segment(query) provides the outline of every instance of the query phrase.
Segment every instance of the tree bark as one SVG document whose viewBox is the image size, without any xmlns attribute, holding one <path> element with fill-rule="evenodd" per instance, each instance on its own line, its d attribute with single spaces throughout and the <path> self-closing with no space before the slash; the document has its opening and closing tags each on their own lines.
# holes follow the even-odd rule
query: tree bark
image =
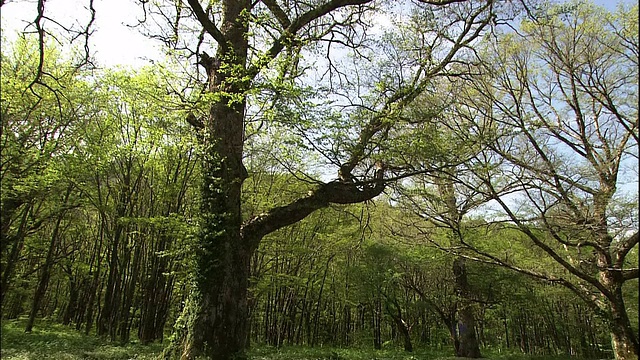
<svg viewBox="0 0 640 360">
<path fill-rule="evenodd" d="M 638 338 L 634 333 L 625 305 L 622 290 L 622 284 L 621 280 L 613 290 L 608 300 L 610 309 L 611 320 L 609 320 L 611 332 L 611 341 L 614 354 L 616 360 L 627 360 L 638 359 L 639 348 Z M 602 276 L 605 284 L 609 282 L 611 277 L 616 277 L 615 274 L 608 273 Z"/>
<path fill-rule="evenodd" d="M 386 308 L 387 312 L 395 322 L 396 326 L 402 335 L 403 339 L 404 350 L 407 352 L 412 352 L 413 348 L 410 335 L 410 331 L 409 327 L 405 321 L 402 316 L 402 311 L 399 304 L 396 299 L 387 298 L 388 302 Z"/>
<path fill-rule="evenodd" d="M 469 298 L 470 290 L 467 277 L 467 273 L 464 258 L 459 257 L 454 260 L 453 266 L 453 270 L 455 281 L 455 288 L 459 298 L 458 307 L 458 322 L 459 344 L 456 355 L 460 357 L 475 358 L 480 358 L 481 356 L 475 330 L 475 317 L 471 306 L 472 304 Z"/>
<path fill-rule="evenodd" d="M 460 357 L 480 358 L 481 356 L 475 330 L 475 317 L 473 312 L 471 296 L 472 292 L 468 280 L 465 261 L 463 257 L 456 257 L 453 262 L 454 288 L 458 301 L 458 325 L 458 338 L 459 344 L 456 348 L 456 355 Z M 441 198 L 444 203 L 445 213 L 443 217 L 444 222 L 449 226 L 453 242 L 460 245 L 464 244 L 464 240 L 461 227 L 464 212 L 459 209 L 456 197 L 454 180 L 451 174 L 444 173 L 436 181 Z"/>
<path fill-rule="evenodd" d="M 382 317 L 381 316 L 382 311 L 381 306 L 381 300 L 377 297 L 372 304 L 372 321 L 373 337 L 374 349 L 378 350 L 382 349 L 381 326 Z"/>
<path fill-rule="evenodd" d="M 0 307 L 4 307 L 4 300 L 10 286 L 11 280 L 21 252 L 24 245 L 24 239 L 26 235 L 26 230 L 28 221 L 28 217 L 32 207 L 30 203 L 24 207 L 18 232 L 11 237 L 7 236 L 3 229 L 3 246 L 8 246 L 9 242 L 14 243 L 9 254 L 6 265 L 2 268 L 2 279 L 0 291 Z M 3 248 L 2 254 L 4 254 L 4 250 Z"/>
<path fill-rule="evenodd" d="M 121 289 L 122 285 L 120 281 L 121 272 L 120 265 L 121 261 L 119 260 L 122 237 L 126 238 L 125 230 L 123 224 L 118 220 L 126 215 L 127 203 L 126 196 L 124 192 L 126 188 L 128 193 L 129 184 L 128 175 L 125 179 L 125 187 L 122 191 L 117 209 L 115 220 L 115 228 L 109 253 L 108 254 L 108 267 L 109 271 L 104 299 L 104 307 L 101 312 L 97 325 L 97 334 L 101 336 L 109 333 L 111 340 L 115 342 L 116 336 L 115 330 L 117 325 L 118 313 L 121 295 Z"/>
<path fill-rule="evenodd" d="M 135 289 L 139 276 L 141 257 L 141 246 L 135 244 L 136 239 L 134 239 L 134 254 L 132 263 L 128 272 L 128 280 L 123 280 L 123 294 L 122 305 L 119 328 L 120 341 L 123 345 L 129 341 L 131 324 L 131 308 L 133 304 Z"/>
</svg>

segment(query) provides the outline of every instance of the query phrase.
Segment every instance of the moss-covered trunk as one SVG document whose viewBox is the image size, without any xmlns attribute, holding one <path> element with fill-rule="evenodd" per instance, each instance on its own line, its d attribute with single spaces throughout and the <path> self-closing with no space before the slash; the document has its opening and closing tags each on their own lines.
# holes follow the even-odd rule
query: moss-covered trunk
<svg viewBox="0 0 640 360">
<path fill-rule="evenodd" d="M 174 348 L 171 354 L 173 358 L 193 359 L 199 356 L 221 360 L 242 358 L 248 334 L 247 290 L 249 273 L 249 263 L 253 247 L 249 246 L 241 234 L 241 186 L 247 175 L 242 160 L 244 134 L 245 92 L 247 85 L 242 74 L 246 71 L 248 22 L 241 14 L 250 7 L 250 1 L 224 1 L 221 30 L 227 43 L 218 46 L 215 60 L 211 59 L 205 64 L 209 77 L 209 90 L 214 95 L 208 119 L 203 123 L 202 156 L 201 224 L 196 246 L 196 263 L 193 288 L 182 316 L 183 325 L 178 340 L 179 349 Z"/>
<path fill-rule="evenodd" d="M 197 271 L 195 285 L 186 309 L 187 332 L 180 355 L 181 359 L 192 359 L 198 356 L 220 360 L 242 358 L 248 335 L 248 323 L 247 292 L 251 251 L 245 248 L 238 229 L 220 229 L 225 222 L 222 218 L 226 215 L 214 215 L 207 219 L 208 224 L 204 225 L 200 238 L 202 247 L 197 254 Z"/>
<path fill-rule="evenodd" d="M 196 245 L 194 277 L 193 288 L 183 312 L 177 342 L 169 355 L 171 358 L 194 359 L 200 356 L 207 358 L 224 360 L 242 358 L 248 334 L 248 325 L 247 292 L 249 273 L 249 264 L 254 247 L 248 246 L 241 233 L 240 194 L 242 182 L 246 176 L 238 153 L 229 153 L 231 142 L 217 137 L 209 144 L 205 144 L 205 154 L 203 164 L 203 172 L 201 214 L 201 223 Z M 242 132 L 242 111 L 228 109 L 225 117 L 223 106 L 213 106 L 211 115 L 216 117 L 217 127 L 228 129 L 238 126 Z"/>
<path fill-rule="evenodd" d="M 202 53 L 200 62 L 207 70 L 212 101 L 208 119 L 189 121 L 201 131 L 202 159 L 202 194 L 200 231 L 197 238 L 193 288 L 178 324 L 174 339 L 166 354 L 170 358 L 193 359 L 199 356 L 219 360 L 243 358 L 247 343 L 249 327 L 248 321 L 247 294 L 250 260 L 261 239 L 268 233 L 301 220 L 314 211 L 334 203 L 346 204 L 366 201 L 380 194 L 384 188 L 382 165 L 376 168 L 375 179 L 360 184 L 335 181 L 323 185 L 308 195 L 284 206 L 274 208 L 243 223 L 241 213 L 241 188 L 248 174 L 242 163 L 246 101 L 245 97 L 253 76 L 247 68 L 250 11 L 253 2 L 246 0 L 226 0 L 221 2 L 221 18 L 219 31 L 197 0 L 188 0 L 189 5 L 200 22 L 219 45 L 214 58 Z M 331 2 L 328 6 L 321 6 L 304 14 L 298 21 L 292 22 L 289 31 L 293 32 L 336 8 L 353 4 L 347 0 Z M 281 40 L 272 46 L 269 57 L 275 57 L 285 44 Z M 355 161 L 348 170 L 356 166 Z"/>
</svg>

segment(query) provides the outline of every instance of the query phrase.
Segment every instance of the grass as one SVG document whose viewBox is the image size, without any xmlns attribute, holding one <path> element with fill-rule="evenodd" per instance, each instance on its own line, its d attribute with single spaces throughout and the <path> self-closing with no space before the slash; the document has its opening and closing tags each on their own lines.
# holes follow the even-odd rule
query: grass
<svg viewBox="0 0 640 360">
<path fill-rule="evenodd" d="M 279 349 L 264 347 L 260 347 L 251 350 L 252 360 L 274 360 L 278 359 L 285 360 L 461 360 L 467 358 L 460 358 L 448 355 L 448 351 L 436 351 L 425 349 L 419 349 L 410 354 L 398 349 L 378 350 L 368 349 L 346 348 L 344 349 L 328 348 L 287 347 Z M 484 349 L 483 354 L 487 359 L 514 360 L 566 360 L 567 356 L 535 356 L 519 354 L 506 354 L 492 353 Z M 571 360 L 578 360 L 576 357 Z"/>
<path fill-rule="evenodd" d="M 102 360 L 131 359 L 157 359 L 165 345 L 156 343 L 144 346 L 134 342 L 124 345 L 117 345 L 94 336 L 87 336 L 69 327 L 42 320 L 38 320 L 32 333 L 24 334 L 24 321 L 20 320 L 2 321 L 2 329 L 0 358 L 15 360 L 46 360 L 50 359 L 71 360 L 81 359 L 85 360 L 98 359 Z M 449 360 L 462 359 L 451 356 L 446 351 L 437 351 L 425 349 L 420 349 L 412 353 L 406 353 L 399 349 L 386 349 L 380 350 L 353 348 L 341 348 L 319 347 L 314 348 L 304 347 L 290 347 L 276 348 L 263 346 L 251 348 L 250 355 L 252 360 L 415 360 Z M 509 360 L 565 360 L 567 356 L 533 356 L 517 354 L 492 353 L 488 350 L 483 350 L 483 355 L 490 359 Z"/>
<path fill-rule="evenodd" d="M 69 327 L 42 320 L 37 321 L 32 333 L 24 334 L 24 321 L 2 321 L 2 329 L 0 358 L 4 359 L 25 360 L 45 360 L 52 359 L 69 360 L 82 359 L 89 360 L 122 359 L 156 359 L 163 349 L 163 344 L 140 345 L 134 342 L 124 345 L 113 344 L 94 336 L 87 336 Z"/>
</svg>

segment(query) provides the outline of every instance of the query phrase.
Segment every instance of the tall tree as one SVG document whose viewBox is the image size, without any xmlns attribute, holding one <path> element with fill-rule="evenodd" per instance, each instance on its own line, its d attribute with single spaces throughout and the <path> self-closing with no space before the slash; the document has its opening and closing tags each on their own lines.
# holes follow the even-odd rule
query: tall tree
<svg viewBox="0 0 640 360">
<path fill-rule="evenodd" d="M 394 188 L 399 196 L 401 207 L 414 215 L 400 219 L 394 226 L 394 231 L 409 239 L 415 238 L 417 232 L 438 246 L 446 244 L 447 248 L 463 248 L 471 233 L 468 224 L 474 212 L 490 199 L 471 183 L 473 159 L 481 149 L 479 135 L 469 132 L 470 127 L 455 113 L 455 109 L 461 106 L 458 99 L 464 71 L 458 76 L 450 76 L 437 82 L 439 91 L 421 96 L 419 101 L 408 107 L 403 115 L 413 122 L 413 129 L 397 134 L 397 140 L 392 148 L 394 156 L 405 160 L 407 166 L 420 168 L 424 164 L 436 165 L 438 170 L 414 176 L 410 181 L 398 183 Z M 475 358 L 481 357 L 474 318 L 475 298 L 467 273 L 466 258 L 459 256 L 451 259 L 452 277 L 452 290 L 458 300 L 454 303 L 453 318 L 449 319 L 450 313 L 440 311 L 441 318 L 448 323 L 454 342 L 456 356 Z M 446 231 L 446 237 L 438 231 L 434 232 L 434 227 Z M 420 288 L 411 287 L 420 294 Z M 466 184 L 459 180 L 466 179 Z"/>
<path fill-rule="evenodd" d="M 64 191 L 70 181 L 64 161 L 78 144 L 77 130 L 81 129 L 85 118 L 94 111 L 90 101 L 92 91 L 81 77 L 85 74 L 57 49 L 47 53 L 40 66 L 48 74 L 37 82 L 32 81 L 38 71 L 37 60 L 30 55 L 38 48 L 38 43 L 32 39 L 20 38 L 11 46 L 3 47 L 2 75 L 1 130 L 0 160 L 1 208 L 0 250 L 2 257 L 2 286 L 0 303 L 4 303 L 4 297 L 9 289 L 27 237 L 36 232 L 51 220 L 60 218 L 61 213 L 70 209 L 65 206 L 48 206 L 47 197 L 57 191 Z"/>
<path fill-rule="evenodd" d="M 196 0 L 189 0 L 185 9 L 182 4 L 174 9 L 176 21 L 186 17 L 203 28 L 198 45 L 203 44 L 203 38 L 212 39 L 216 55 L 212 57 L 197 49 L 193 53 L 199 55 L 199 62 L 206 70 L 210 107 L 207 115 L 199 119 L 193 115 L 188 118 L 201 133 L 203 173 L 200 230 L 194 277 L 194 288 L 184 312 L 182 326 L 177 335 L 179 345 L 166 354 L 188 359 L 203 355 L 220 360 L 242 356 L 248 333 L 247 310 L 247 291 L 249 272 L 249 260 L 263 237 L 276 230 L 299 221 L 318 209 L 334 204 L 347 204 L 370 200 L 384 190 L 384 166 L 375 165 L 371 154 L 380 151 L 379 145 L 393 127 L 402 125 L 391 121 L 395 112 L 427 88 L 432 77 L 447 71 L 450 62 L 478 36 L 491 18 L 494 2 L 488 1 L 453 4 L 441 9 L 429 2 L 416 6 L 416 12 L 430 25 L 425 32 L 433 35 L 414 68 L 405 68 L 380 89 L 384 100 L 375 102 L 367 101 L 358 108 L 369 110 L 350 111 L 349 117 L 337 117 L 347 128 L 351 122 L 360 126 L 356 137 L 348 133 L 345 145 L 329 139 L 334 150 L 333 169 L 338 170 L 337 180 L 328 182 L 316 181 L 316 187 L 305 196 L 284 205 L 275 207 L 249 219 L 242 219 L 241 204 L 242 185 L 248 174 L 243 163 L 246 129 L 251 127 L 247 112 L 250 97 L 260 79 L 268 79 L 269 67 L 279 61 L 287 64 L 300 64 L 295 59 L 303 55 L 302 48 L 308 44 L 328 43 L 327 52 L 341 44 L 354 49 L 362 44 L 356 32 L 368 30 L 363 22 L 375 5 L 369 0 L 333 0 L 311 5 L 300 2 L 252 1 L 223 1 L 205 6 Z M 290 65 L 278 74 L 287 76 L 300 71 L 295 65 Z M 335 81 L 335 59 L 329 58 L 328 70 Z M 322 146 L 311 141 L 310 148 Z M 329 174 L 330 167 L 322 171 Z"/>
<path fill-rule="evenodd" d="M 459 114 L 474 124 L 472 132 L 482 136 L 487 147 L 476 159 L 475 183 L 484 194 L 494 200 L 503 217 L 509 218 L 509 224 L 526 235 L 528 241 L 559 266 L 561 271 L 518 266 L 476 244 L 473 248 L 483 258 L 565 286 L 570 289 L 598 314 L 609 327 L 616 359 L 637 358 L 638 338 L 630 323 L 622 287 L 627 282 L 638 282 L 638 266 L 629 261 L 628 255 L 638 251 L 637 191 L 622 185 L 632 180 L 635 172 L 624 170 L 638 160 L 638 40 L 637 5 L 613 14 L 589 4 L 571 3 L 565 6 L 549 6 L 530 13 L 530 18 L 522 23 L 518 32 L 502 35 L 490 47 L 486 64 L 486 78 L 476 78 L 464 100 L 468 111 Z"/>
</svg>

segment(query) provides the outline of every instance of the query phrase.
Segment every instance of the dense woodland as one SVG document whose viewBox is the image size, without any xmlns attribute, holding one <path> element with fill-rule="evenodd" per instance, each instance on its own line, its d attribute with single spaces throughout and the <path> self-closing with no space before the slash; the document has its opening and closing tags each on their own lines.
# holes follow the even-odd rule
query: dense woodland
<svg viewBox="0 0 640 360">
<path fill-rule="evenodd" d="M 1 110 L 1 301 L 3 322 L 22 318 L 28 334 L 44 319 L 116 342 L 167 343 L 166 357 L 228 359 L 253 346 L 369 347 L 410 352 L 418 348 L 449 349 L 453 356 L 480 357 L 483 351 L 518 351 L 528 354 L 559 354 L 590 358 L 638 359 L 638 4 L 611 12 L 582 1 L 559 4 L 507 1 L 417 1 L 413 2 L 317 1 L 189 2 L 142 3 L 168 23 L 155 37 L 167 44 L 167 61 L 135 69 L 105 69 L 92 64 L 81 46 L 72 51 L 45 35 L 44 21 L 36 18 L 37 31 L 2 43 Z M 392 27 L 375 28 L 376 16 L 394 19 Z"/>
</svg>

